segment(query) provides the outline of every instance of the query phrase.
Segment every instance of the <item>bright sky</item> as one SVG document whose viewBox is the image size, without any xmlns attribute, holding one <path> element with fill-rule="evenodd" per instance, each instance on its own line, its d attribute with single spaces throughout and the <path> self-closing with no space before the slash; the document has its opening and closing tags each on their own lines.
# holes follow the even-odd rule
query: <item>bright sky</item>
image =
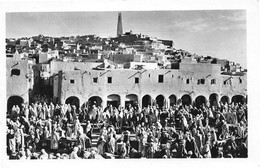
<svg viewBox="0 0 260 168">
<path fill-rule="evenodd" d="M 246 41 L 246 14 L 245 10 L 191 10 L 187 11 L 143 11 L 133 12 L 123 11 L 122 14 L 124 32 L 132 30 L 135 33 L 140 33 L 162 39 L 173 40 L 175 48 L 186 50 L 190 52 L 206 56 L 208 55 L 219 58 L 224 58 L 241 64 L 243 68 L 247 68 Z M 6 16 L 6 38 L 12 37 L 16 38 L 33 36 L 41 34 L 48 36 L 53 36 L 58 37 L 63 36 L 95 34 L 102 37 L 114 37 L 116 33 L 118 11 L 113 12 L 49 12 L 7 13 Z"/>
</svg>

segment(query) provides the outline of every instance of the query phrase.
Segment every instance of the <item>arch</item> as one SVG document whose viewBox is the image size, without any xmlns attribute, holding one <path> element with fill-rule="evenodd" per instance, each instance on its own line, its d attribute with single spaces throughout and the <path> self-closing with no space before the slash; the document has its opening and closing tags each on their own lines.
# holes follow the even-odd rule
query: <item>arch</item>
<svg viewBox="0 0 260 168">
<path fill-rule="evenodd" d="M 220 101 L 224 104 L 229 103 L 229 97 L 227 96 L 222 96 Z"/>
<path fill-rule="evenodd" d="M 152 101 L 151 96 L 149 95 L 145 95 L 144 97 L 143 95 L 142 102 L 142 107 L 148 107 L 148 105 L 151 105 Z"/>
<path fill-rule="evenodd" d="M 75 96 L 71 96 L 66 99 L 65 104 L 75 105 L 77 109 L 78 107 L 79 109 L 80 103 L 79 98 Z"/>
<path fill-rule="evenodd" d="M 112 105 L 114 107 L 118 107 L 120 104 L 120 96 L 116 94 L 110 94 L 112 95 L 108 95 L 107 98 L 107 105 Z"/>
<path fill-rule="evenodd" d="M 196 97 L 195 102 L 196 107 L 198 108 L 202 106 L 203 104 L 206 105 L 206 98 L 204 96 L 200 95 L 201 96 Z"/>
<path fill-rule="evenodd" d="M 242 105 L 245 101 L 245 97 L 241 95 L 236 95 L 234 96 L 233 96 L 231 101 L 235 103 L 242 103 Z"/>
<path fill-rule="evenodd" d="M 7 109 L 8 111 L 12 109 L 13 105 L 18 105 L 21 109 L 21 105 L 24 101 L 22 97 L 18 96 L 12 96 L 8 98 L 7 103 Z"/>
<path fill-rule="evenodd" d="M 218 95 L 215 93 L 214 93 L 209 96 L 209 100 L 210 106 L 218 106 Z"/>
<path fill-rule="evenodd" d="M 97 106 L 101 107 L 102 103 L 102 98 L 98 96 L 93 96 L 89 98 L 88 101 L 90 106 L 91 106 L 95 104 Z"/>
<path fill-rule="evenodd" d="M 158 95 L 156 98 L 156 102 L 159 108 L 162 108 L 165 104 L 165 97 L 162 95 Z"/>
<path fill-rule="evenodd" d="M 191 96 L 186 94 L 181 97 L 182 103 L 182 105 L 190 105 L 192 101 Z"/>
<path fill-rule="evenodd" d="M 131 104 L 133 107 L 133 105 L 137 105 L 138 103 L 138 96 L 135 94 L 128 94 L 130 95 L 126 95 L 125 103 L 125 107 L 126 107 Z"/>
<path fill-rule="evenodd" d="M 172 106 L 176 105 L 177 101 L 177 97 L 173 94 L 169 96 L 169 100 L 170 106 Z"/>
</svg>

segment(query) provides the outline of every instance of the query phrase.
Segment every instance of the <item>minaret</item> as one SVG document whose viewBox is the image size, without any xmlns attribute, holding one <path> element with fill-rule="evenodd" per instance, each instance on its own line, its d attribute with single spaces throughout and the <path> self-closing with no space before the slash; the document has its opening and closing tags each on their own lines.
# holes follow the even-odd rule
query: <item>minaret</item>
<svg viewBox="0 0 260 168">
<path fill-rule="evenodd" d="M 123 34 L 122 20 L 122 17 L 120 12 L 118 13 L 118 17 L 117 30 L 117 37 Z"/>
</svg>

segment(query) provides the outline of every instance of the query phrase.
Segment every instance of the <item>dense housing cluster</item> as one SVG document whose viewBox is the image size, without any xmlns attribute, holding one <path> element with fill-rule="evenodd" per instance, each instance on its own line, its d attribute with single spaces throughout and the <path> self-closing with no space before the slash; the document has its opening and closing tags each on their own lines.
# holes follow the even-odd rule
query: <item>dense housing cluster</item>
<svg viewBox="0 0 260 168">
<path fill-rule="evenodd" d="M 183 50 L 177 50 L 173 48 L 172 42 L 161 40 L 155 40 L 150 37 L 144 37 L 141 35 L 127 33 L 118 37 L 105 40 L 95 36 L 83 36 L 75 37 L 70 40 L 71 45 L 67 46 L 66 40 L 59 38 L 62 42 L 62 45 L 54 38 L 39 36 L 34 40 L 31 38 L 26 40 L 18 39 L 12 46 L 17 51 L 14 53 L 9 53 L 12 42 L 8 38 L 7 47 L 7 98 L 12 102 L 26 102 L 33 101 L 28 98 L 32 98 L 38 94 L 43 94 L 54 99 L 54 102 L 64 103 L 73 101 L 77 107 L 89 101 L 94 100 L 106 107 L 107 101 L 116 105 L 120 104 L 124 106 L 126 101 L 131 102 L 138 101 L 141 106 L 146 106 L 156 100 L 161 107 L 164 103 L 167 107 L 176 103 L 179 98 L 187 104 L 191 104 L 194 100 L 198 104 L 215 101 L 232 102 L 232 100 L 241 102 L 247 97 L 246 82 L 247 72 L 237 64 L 224 60 L 220 60 L 216 58 L 193 55 Z M 12 104 L 8 104 L 8 109 L 12 108 Z M 82 47 L 77 47 L 80 43 Z"/>
</svg>

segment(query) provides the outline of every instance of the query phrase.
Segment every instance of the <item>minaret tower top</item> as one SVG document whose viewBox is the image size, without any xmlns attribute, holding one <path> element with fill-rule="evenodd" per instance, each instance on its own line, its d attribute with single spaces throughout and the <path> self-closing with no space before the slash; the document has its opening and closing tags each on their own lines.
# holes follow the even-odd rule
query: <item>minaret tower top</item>
<svg viewBox="0 0 260 168">
<path fill-rule="evenodd" d="M 123 34 L 122 20 L 121 12 L 118 13 L 118 17 L 117 30 L 117 37 Z"/>
</svg>

